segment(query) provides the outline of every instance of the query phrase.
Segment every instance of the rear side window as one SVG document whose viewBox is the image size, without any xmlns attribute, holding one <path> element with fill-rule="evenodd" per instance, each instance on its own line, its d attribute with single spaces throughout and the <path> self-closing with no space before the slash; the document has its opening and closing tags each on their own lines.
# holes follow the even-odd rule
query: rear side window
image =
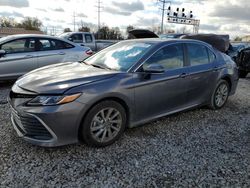
<svg viewBox="0 0 250 188">
<path fill-rule="evenodd" d="M 207 47 L 204 46 L 199 44 L 187 44 L 187 49 L 188 53 L 191 66 L 193 66 L 207 64 L 210 62 L 209 59 L 207 48 Z"/>
<path fill-rule="evenodd" d="M 25 39 L 19 39 L 8 42 L 4 44 L 0 47 L 0 49 L 5 50 L 5 51 L 7 54 L 14 53 L 31 52 L 35 51 L 35 44 L 34 46 L 35 42 L 34 39 L 27 38 Z"/>
<path fill-rule="evenodd" d="M 183 55 L 183 45 L 181 44 L 173 44 L 175 45 L 171 45 L 164 47 L 158 51 L 147 60 L 143 66 L 143 68 L 145 68 L 149 65 L 152 64 L 158 64 L 164 67 L 166 69 L 164 70 L 169 70 L 174 69 L 181 68 L 184 66 Z"/>
<path fill-rule="evenodd" d="M 54 39 L 37 39 L 35 43 L 36 51 L 44 51 L 57 50 L 64 49 L 73 48 L 74 46 L 66 42 Z"/>
<path fill-rule="evenodd" d="M 215 54 L 210 50 L 208 48 L 208 52 L 209 58 L 210 63 L 214 62 L 216 58 Z"/>
<path fill-rule="evenodd" d="M 55 39 L 51 40 L 52 45 L 53 45 L 55 50 L 64 49 L 73 48 L 74 46 L 66 42 L 58 40 L 53 40 Z"/>
</svg>

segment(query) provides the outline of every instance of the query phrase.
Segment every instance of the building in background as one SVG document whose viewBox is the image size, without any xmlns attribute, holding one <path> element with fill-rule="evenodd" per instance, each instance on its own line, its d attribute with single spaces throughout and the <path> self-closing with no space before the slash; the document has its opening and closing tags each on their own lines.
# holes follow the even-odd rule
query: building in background
<svg viewBox="0 0 250 188">
<path fill-rule="evenodd" d="M 250 35 L 245 35 L 247 36 L 242 37 L 242 42 L 250 42 Z"/>
<path fill-rule="evenodd" d="M 22 28 L 14 28 L 4 27 L 0 27 L 0 38 L 3 37 L 10 35 L 21 34 L 45 34 L 41 31 L 31 30 L 26 30 Z"/>
</svg>

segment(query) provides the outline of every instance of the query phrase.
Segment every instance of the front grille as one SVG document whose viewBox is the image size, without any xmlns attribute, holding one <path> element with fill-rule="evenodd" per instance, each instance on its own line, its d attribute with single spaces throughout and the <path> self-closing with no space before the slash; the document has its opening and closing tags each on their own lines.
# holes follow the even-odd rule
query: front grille
<svg viewBox="0 0 250 188">
<path fill-rule="evenodd" d="M 41 140 L 48 140 L 52 139 L 52 135 L 49 132 L 39 120 L 34 117 L 30 115 L 25 114 L 21 114 L 17 113 L 14 109 L 12 111 L 13 115 L 13 119 L 15 123 L 15 124 L 19 130 L 23 135 L 34 139 Z"/>
</svg>

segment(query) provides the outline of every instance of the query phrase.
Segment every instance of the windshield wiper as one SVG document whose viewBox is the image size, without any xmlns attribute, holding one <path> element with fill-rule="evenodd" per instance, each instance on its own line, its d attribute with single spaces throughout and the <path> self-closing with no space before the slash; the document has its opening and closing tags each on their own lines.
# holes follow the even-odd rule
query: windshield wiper
<svg viewBox="0 0 250 188">
<path fill-rule="evenodd" d="M 97 68 L 105 69 L 110 70 L 114 70 L 110 68 L 109 67 L 95 64 L 87 64 Z"/>
<path fill-rule="evenodd" d="M 116 70 L 109 67 L 96 64 L 89 64 L 84 61 L 82 61 L 80 62 L 86 64 L 84 65 L 92 66 L 98 68 L 110 70 Z"/>
</svg>

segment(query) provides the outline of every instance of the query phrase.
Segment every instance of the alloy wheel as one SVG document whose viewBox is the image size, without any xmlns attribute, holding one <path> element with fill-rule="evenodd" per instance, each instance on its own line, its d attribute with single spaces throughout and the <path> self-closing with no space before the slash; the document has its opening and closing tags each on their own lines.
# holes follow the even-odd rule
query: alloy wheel
<svg viewBox="0 0 250 188">
<path fill-rule="evenodd" d="M 221 107 L 224 105 L 227 100 L 228 96 L 229 90 L 228 86 L 224 83 L 222 83 L 217 89 L 215 95 L 215 102 L 216 106 Z"/>
<path fill-rule="evenodd" d="M 90 128 L 91 134 L 93 138 L 94 139 L 98 142 L 104 143 L 102 142 L 108 142 L 117 136 L 117 135 L 120 131 L 122 126 L 122 116 L 120 112 L 117 109 L 113 108 L 109 107 L 111 108 L 106 108 L 101 110 L 97 113 L 96 114 L 92 120 Z"/>
</svg>

